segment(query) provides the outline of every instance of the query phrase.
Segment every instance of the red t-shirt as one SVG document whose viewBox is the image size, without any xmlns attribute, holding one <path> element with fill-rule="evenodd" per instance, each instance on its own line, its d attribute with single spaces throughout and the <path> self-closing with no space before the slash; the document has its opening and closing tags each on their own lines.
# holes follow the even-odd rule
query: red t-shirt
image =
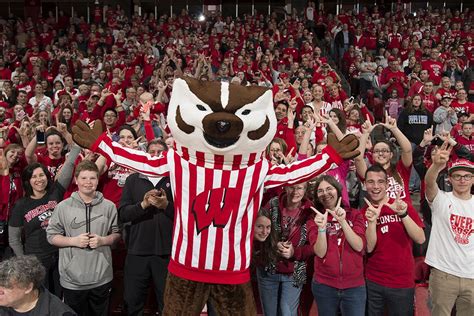
<svg viewBox="0 0 474 316">
<path fill-rule="evenodd" d="M 464 146 L 468 149 L 470 150 L 471 154 L 473 154 L 474 156 L 474 140 L 473 136 L 467 138 L 461 135 L 460 135 L 456 137 L 455 138 L 456 142 Z"/>
<path fill-rule="evenodd" d="M 442 63 L 438 61 L 431 60 L 427 60 L 422 62 L 422 69 L 424 70 L 428 70 L 429 74 L 429 78 L 433 81 L 435 85 L 439 85 L 441 80 L 443 68 L 443 63 Z"/>
<path fill-rule="evenodd" d="M 65 158 L 63 155 L 61 158 L 57 159 L 51 159 L 48 155 L 47 153 L 44 155 L 37 154 L 37 162 L 38 162 L 46 166 L 50 172 L 51 175 L 54 180 L 54 176 L 55 177 L 65 160 Z"/>
<path fill-rule="evenodd" d="M 387 68 L 382 72 L 381 77 L 380 84 L 383 85 L 387 84 L 390 80 L 392 78 L 394 79 L 393 83 L 388 86 L 387 90 L 387 94 L 389 94 L 390 95 L 393 90 L 397 90 L 398 94 L 399 97 L 403 98 L 404 96 L 404 88 L 402 82 L 408 82 L 408 80 L 405 74 L 401 71 L 397 71 L 395 72 Z"/>
<path fill-rule="evenodd" d="M 420 95 L 422 99 L 423 103 L 423 104 L 428 111 L 433 114 L 436 108 L 438 107 L 437 100 L 433 94 L 429 94 L 421 93 Z"/>
<path fill-rule="evenodd" d="M 120 201 L 122 194 L 123 189 L 126 180 L 129 175 L 133 173 L 131 170 L 117 165 L 112 164 L 106 173 L 104 173 L 100 179 L 101 189 L 100 191 L 103 193 L 104 197 L 111 201 L 119 208 Z"/>
<path fill-rule="evenodd" d="M 470 114 L 474 114 L 474 103 L 472 102 L 466 101 L 466 103 L 462 104 L 460 104 L 458 100 L 454 100 L 451 104 L 451 107 L 455 109 L 456 113 L 460 113 L 463 112 Z"/>
<path fill-rule="evenodd" d="M 393 288 L 411 288 L 415 286 L 415 264 L 412 252 L 412 246 L 413 242 L 409 236 L 400 217 L 391 209 L 388 206 L 384 205 L 381 210 L 376 226 L 377 242 L 373 251 L 367 257 L 365 272 L 367 279 L 380 285 Z M 422 222 L 415 209 L 409 203 L 408 208 L 408 214 L 419 227 L 424 227 Z M 365 218 L 366 206 L 361 211 Z M 394 199 L 389 199 L 389 203 L 393 203 Z"/>
<path fill-rule="evenodd" d="M 452 98 L 454 99 L 456 95 L 456 90 L 452 89 L 448 89 L 440 88 L 436 91 L 436 94 L 440 94 L 443 98 L 443 96 L 448 95 Z"/>
</svg>

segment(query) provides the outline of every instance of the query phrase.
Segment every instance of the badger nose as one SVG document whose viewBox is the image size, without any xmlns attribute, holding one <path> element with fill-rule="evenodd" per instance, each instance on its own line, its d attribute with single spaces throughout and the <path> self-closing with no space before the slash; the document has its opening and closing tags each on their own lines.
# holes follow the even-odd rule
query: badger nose
<svg viewBox="0 0 474 316">
<path fill-rule="evenodd" d="M 224 120 L 220 120 L 216 122 L 216 126 L 217 130 L 221 133 L 225 133 L 225 132 L 229 131 L 230 127 L 231 127 L 231 123 L 228 121 Z"/>
</svg>

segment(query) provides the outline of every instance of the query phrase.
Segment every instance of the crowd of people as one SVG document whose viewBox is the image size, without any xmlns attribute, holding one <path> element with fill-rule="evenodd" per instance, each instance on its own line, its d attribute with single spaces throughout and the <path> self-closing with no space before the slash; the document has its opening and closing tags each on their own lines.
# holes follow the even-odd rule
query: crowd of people
<svg viewBox="0 0 474 316">
<path fill-rule="evenodd" d="M 458 315 L 474 315 L 474 241 L 470 239 L 473 231 L 474 135 L 474 15 L 468 7 L 462 11 L 427 7 L 410 13 L 400 4 L 393 10 L 376 6 L 332 13 L 310 1 L 303 12 L 245 15 L 239 18 L 210 14 L 202 21 L 184 11 L 176 15 L 146 13 L 127 16 L 119 5 L 108 8 L 103 21 L 100 9 L 89 24 L 83 16 L 68 16 L 61 11 L 57 20 L 51 12 L 44 18 L 0 17 L 0 246 L 0 314 L 13 315 L 34 310 L 36 316 L 47 301 L 66 315 L 106 315 L 113 277 L 112 248 L 123 240 L 127 251 L 124 268 L 123 299 L 127 315 L 141 315 L 152 279 L 158 312 L 162 312 L 167 268 L 171 255 L 174 207 L 169 178 L 152 178 L 118 165 L 74 143 L 72 128 L 80 120 L 92 127 L 99 123 L 118 144 L 157 156 L 174 148 L 175 143 L 166 122 L 167 110 L 175 78 L 188 76 L 205 81 L 226 81 L 236 85 L 255 85 L 272 89 L 278 131 L 264 154 L 274 164 L 290 164 L 322 152 L 330 132 L 340 139 L 349 133 L 359 136 L 360 154 L 308 182 L 266 190 L 255 222 L 252 267 L 261 308 L 265 315 L 297 315 L 302 309 L 305 284 L 310 286 L 319 315 L 384 315 L 413 315 L 415 284 L 429 284 L 432 315 L 450 315 L 455 306 Z M 69 306 L 61 307 L 58 296 Z"/>
</svg>

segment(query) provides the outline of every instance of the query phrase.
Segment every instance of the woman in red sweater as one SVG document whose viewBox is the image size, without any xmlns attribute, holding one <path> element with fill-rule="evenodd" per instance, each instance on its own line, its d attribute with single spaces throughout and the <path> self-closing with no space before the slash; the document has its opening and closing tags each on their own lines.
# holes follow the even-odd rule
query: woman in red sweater
<svg viewBox="0 0 474 316">
<path fill-rule="evenodd" d="M 365 246 L 365 223 L 360 212 L 341 205 L 342 195 L 342 188 L 340 184 L 333 176 L 323 175 L 318 178 L 315 184 L 314 193 L 315 208 L 313 209 L 316 213 L 315 222 L 318 228 L 317 233 L 309 234 L 309 239 L 315 253 L 314 268 L 314 275 L 312 285 L 313 294 L 317 304 L 319 315 L 336 316 L 340 307 L 342 315 L 365 315 L 366 292 L 363 265 L 363 258 Z"/>
</svg>

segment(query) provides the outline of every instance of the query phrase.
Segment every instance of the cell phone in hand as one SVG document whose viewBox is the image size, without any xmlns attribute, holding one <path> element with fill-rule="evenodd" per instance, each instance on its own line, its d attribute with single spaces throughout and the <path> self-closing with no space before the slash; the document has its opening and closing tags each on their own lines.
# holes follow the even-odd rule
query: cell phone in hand
<svg viewBox="0 0 474 316">
<path fill-rule="evenodd" d="M 24 111 L 25 110 L 22 110 L 18 112 L 16 116 L 16 120 L 18 121 L 22 121 L 25 118 L 26 114 Z"/>
<path fill-rule="evenodd" d="M 36 138 L 37 144 L 45 144 L 45 132 L 43 131 L 37 130 L 36 133 Z"/>
<path fill-rule="evenodd" d="M 439 137 L 435 137 L 435 139 L 434 137 L 431 143 L 433 145 L 440 147 L 443 145 L 444 141 Z"/>
</svg>

